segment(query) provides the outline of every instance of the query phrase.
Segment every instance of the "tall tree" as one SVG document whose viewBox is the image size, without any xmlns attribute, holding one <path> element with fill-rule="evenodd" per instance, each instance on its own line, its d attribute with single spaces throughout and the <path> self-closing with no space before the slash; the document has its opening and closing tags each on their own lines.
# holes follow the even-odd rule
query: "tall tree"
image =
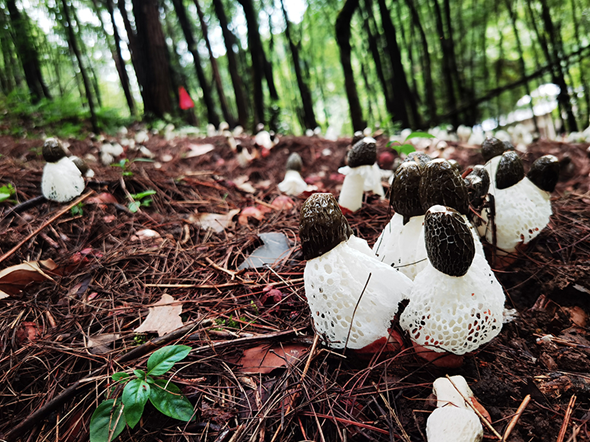
<svg viewBox="0 0 590 442">
<path fill-rule="evenodd" d="M 247 126 L 248 118 L 248 106 L 242 85 L 243 81 L 240 75 L 236 55 L 233 48 L 235 40 L 235 36 L 231 32 L 228 27 L 228 20 L 221 0 L 213 0 L 213 4 L 222 32 L 226 49 L 226 54 L 228 65 L 236 102 L 236 106 L 238 111 L 238 123 L 243 127 Z"/>
<path fill-rule="evenodd" d="M 219 117 L 216 111 L 211 91 L 202 66 L 200 56 L 198 52 L 197 46 L 187 14 L 183 0 L 173 0 L 173 5 L 187 43 L 189 52 L 192 54 L 196 73 L 203 94 L 203 98 L 207 111 L 208 122 L 218 127 L 220 123 Z"/>
<path fill-rule="evenodd" d="M 252 63 L 252 71 L 254 87 L 255 121 L 255 126 L 259 123 L 265 123 L 264 104 L 264 92 L 262 86 L 263 77 L 266 79 L 271 99 L 275 101 L 278 100 L 278 94 L 274 82 L 272 71 L 272 65 L 268 62 L 260 36 L 257 15 L 252 0 L 238 0 L 244 11 L 246 18 L 248 30 L 248 48 L 250 52 Z"/>
<path fill-rule="evenodd" d="M 49 91 L 43 80 L 40 62 L 37 50 L 31 40 L 28 30 L 26 13 L 21 13 L 16 5 L 15 0 L 6 0 L 6 4 L 9 12 L 13 33 L 13 38 L 17 53 L 23 68 L 27 85 L 31 94 L 31 100 L 34 104 L 42 98 L 51 98 Z"/>
<path fill-rule="evenodd" d="M 129 77 L 127 73 L 124 60 L 122 56 L 121 40 L 115 20 L 113 4 L 113 0 L 105 0 L 107 8 L 112 24 L 114 41 L 114 48 L 111 50 L 115 64 L 131 115 L 136 115 L 137 112 L 134 98 L 131 92 Z"/>
<path fill-rule="evenodd" d="M 133 38 L 138 63 L 136 71 L 144 104 L 144 113 L 161 118 L 173 112 L 173 106 L 171 97 L 173 93 L 170 75 L 169 57 L 162 27 L 159 17 L 159 9 L 158 0 L 132 0 L 136 32 Z M 137 72 L 138 67 L 140 72 Z"/>
<path fill-rule="evenodd" d="M 578 59 L 580 80 L 582 88 L 584 92 L 584 96 L 586 108 L 586 114 L 580 116 L 582 121 L 586 124 L 590 121 L 590 86 L 587 81 L 584 63 L 585 58 L 581 56 Z M 578 49 L 582 48 L 579 26 L 580 28 L 579 21 L 580 22 L 577 11 L 575 0 L 571 0 L 572 22 L 574 26 L 574 35 Z M 578 112 L 581 114 L 581 111 Z"/>
<path fill-rule="evenodd" d="M 85 93 L 91 116 L 91 124 L 95 133 L 99 133 L 98 123 L 95 106 L 94 99 L 92 92 L 90 80 L 85 66 L 83 62 L 75 31 L 73 27 L 70 11 L 70 7 L 68 4 L 67 0 L 61 0 L 62 12 L 64 19 L 64 25 L 66 28 L 68 39 L 68 43 L 76 58 L 83 80 Z"/>
<path fill-rule="evenodd" d="M 363 114 L 354 77 L 354 73 L 352 68 L 351 57 L 352 48 L 350 42 L 351 30 L 350 30 L 352 18 L 356 9 L 359 7 L 359 0 L 346 0 L 337 17 L 335 27 L 336 38 L 340 51 L 340 59 L 344 74 L 345 88 L 349 104 L 352 125 L 354 131 L 362 131 L 366 126 L 366 122 L 363 118 Z"/>
<path fill-rule="evenodd" d="M 387 50 L 390 60 L 393 73 L 393 94 L 396 106 L 396 111 L 395 119 L 399 120 L 404 127 L 419 127 L 421 124 L 417 109 L 416 103 L 412 96 L 402 62 L 401 57 L 401 52 L 398 46 L 395 27 L 385 0 L 378 0 L 383 29 L 387 44 Z M 412 119 L 411 123 L 408 112 L 408 108 Z"/>
<path fill-rule="evenodd" d="M 283 0 L 281 0 L 281 5 L 286 26 L 285 30 L 285 34 L 287 38 L 292 56 L 295 73 L 303 107 L 303 115 L 305 127 L 307 129 L 314 129 L 317 125 L 317 123 L 313 107 L 313 102 L 309 88 L 303 77 L 298 46 L 293 41 L 290 29 L 290 24 Z"/>
</svg>

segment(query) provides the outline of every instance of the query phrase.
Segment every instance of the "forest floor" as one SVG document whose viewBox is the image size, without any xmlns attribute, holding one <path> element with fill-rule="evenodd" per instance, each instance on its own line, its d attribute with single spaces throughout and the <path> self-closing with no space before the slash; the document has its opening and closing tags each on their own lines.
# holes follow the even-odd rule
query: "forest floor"
<svg viewBox="0 0 590 442">
<path fill-rule="evenodd" d="M 303 176 L 311 177 L 320 189 L 338 194 L 342 179 L 336 171 L 343 164 L 349 139 L 333 142 L 313 137 L 283 137 L 267 158 L 254 160 L 246 169 L 239 167 L 224 137 L 167 140 L 154 135 L 146 145 L 156 156 L 157 163 L 129 162 L 131 176 L 122 176 L 122 169 L 92 164 L 96 174 L 83 197 L 83 214 L 72 215 L 67 204 L 44 203 L 15 216 L 7 216 L 12 203 L 0 203 L 0 268 L 43 260 L 39 271 L 24 270 L 0 277 L 0 289 L 11 296 L 0 300 L 0 439 L 87 441 L 90 416 L 103 398 L 112 372 L 143 368 L 150 353 L 161 345 L 184 344 L 194 348 L 187 358 L 175 366 L 173 380 L 196 408 L 195 421 L 186 423 L 165 417 L 148 404 L 140 423 L 133 430 L 125 429 L 119 439 L 132 441 L 311 441 L 424 441 L 427 415 L 433 410 L 432 383 L 439 376 L 461 374 L 490 415 L 494 428 L 501 436 L 527 395 L 532 396 L 507 441 L 590 441 L 590 341 L 587 319 L 590 310 L 590 163 L 586 146 L 544 141 L 532 144 L 524 157 L 526 165 L 542 154 L 551 153 L 566 161 L 553 199 L 554 213 L 550 225 L 509 268 L 494 271 L 507 293 L 507 306 L 517 310 L 518 318 L 503 327 L 501 334 L 477 352 L 466 357 L 462 367 L 446 371 L 416 358 L 406 335 L 404 352 L 361 359 L 349 352 L 333 351 L 316 345 L 303 286 L 303 262 L 298 239 L 299 211 L 305 197 L 275 200 L 288 154 L 297 151 L 304 161 Z M 19 203 L 39 195 L 43 162 L 39 154 L 42 141 L 0 137 L 0 186 L 9 182 L 15 186 Z M 182 306 L 183 329 L 163 336 L 133 333 L 165 293 Z M 357 213 L 347 217 L 355 233 L 372 245 L 392 215 L 387 202 L 371 196 Z M 286 259 L 272 268 L 236 269 L 261 242 L 258 233 L 283 232 L 290 242 Z M 475 146 L 449 146 L 443 155 L 457 159 L 463 167 L 483 161 Z M 233 218 L 219 233 L 200 226 L 204 213 L 230 214 Z M 154 189 L 153 203 L 133 214 L 128 208 L 129 195 Z M 71 140 L 69 150 L 80 157 L 90 152 L 98 157 L 99 142 Z M 215 150 L 188 159 L 191 146 L 211 143 Z M 492 431 L 485 427 L 485 440 L 498 440 Z M 379 151 L 386 150 L 386 139 L 380 138 Z M 147 235 L 145 228 L 158 232 L 157 237 Z"/>
</svg>

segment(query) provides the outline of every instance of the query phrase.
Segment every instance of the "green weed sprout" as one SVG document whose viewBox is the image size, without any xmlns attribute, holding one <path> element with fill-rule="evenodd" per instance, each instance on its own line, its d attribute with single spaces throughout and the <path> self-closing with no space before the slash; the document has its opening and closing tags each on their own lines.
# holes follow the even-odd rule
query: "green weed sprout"
<svg viewBox="0 0 590 442">
<path fill-rule="evenodd" d="M 115 397 L 104 400 L 95 410 L 90 421 L 90 442 L 109 442 L 115 439 L 124 429 L 127 424 L 132 430 L 140 420 L 148 399 L 155 408 L 165 415 L 179 420 L 187 422 L 193 419 L 194 408 L 188 399 L 182 395 L 180 388 L 168 380 L 154 377 L 163 375 L 171 369 L 175 363 L 185 358 L 191 352 L 191 347 L 182 345 L 173 345 L 164 347 L 154 352 L 147 361 L 147 372 L 137 369 L 133 371 L 133 375 L 123 372 L 113 373 L 112 378 L 115 383 L 125 384 L 120 397 Z M 121 390 L 113 387 L 116 392 Z"/>
<path fill-rule="evenodd" d="M 15 203 L 16 201 L 10 198 L 15 194 L 16 191 L 13 185 L 9 183 L 0 187 L 0 203 L 3 202 L 11 202 Z"/>
<path fill-rule="evenodd" d="M 155 190 L 149 190 L 135 194 L 130 194 L 133 201 L 129 203 L 128 208 L 132 213 L 136 213 L 140 207 L 149 207 L 154 200 L 151 198 L 147 198 L 145 197 L 153 195 L 157 193 Z"/>
<path fill-rule="evenodd" d="M 83 203 L 79 203 L 71 208 L 71 215 L 72 217 L 83 216 L 84 211 L 83 210 L 84 205 Z"/>
<path fill-rule="evenodd" d="M 147 158 L 137 158 L 130 161 L 129 159 L 124 158 L 119 161 L 119 163 L 111 164 L 111 167 L 118 167 L 122 169 L 122 176 L 129 177 L 133 176 L 133 172 L 131 170 L 131 164 L 135 162 L 154 162 L 154 160 Z"/>
<path fill-rule="evenodd" d="M 398 152 L 398 154 L 402 154 L 408 155 L 415 151 L 415 147 L 411 144 L 408 143 L 408 141 L 414 138 L 427 138 L 431 139 L 436 137 L 428 133 L 424 132 L 413 132 L 406 138 L 402 144 L 397 141 L 390 141 L 387 145 Z"/>
</svg>

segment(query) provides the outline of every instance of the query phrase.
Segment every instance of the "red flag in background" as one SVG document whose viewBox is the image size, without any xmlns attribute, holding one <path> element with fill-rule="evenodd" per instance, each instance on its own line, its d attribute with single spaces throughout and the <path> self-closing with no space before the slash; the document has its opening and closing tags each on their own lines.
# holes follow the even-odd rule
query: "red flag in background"
<svg viewBox="0 0 590 442">
<path fill-rule="evenodd" d="M 184 110 L 189 109 L 194 107 L 194 103 L 193 101 L 184 87 L 180 86 L 179 89 L 179 104 L 181 109 Z"/>
</svg>

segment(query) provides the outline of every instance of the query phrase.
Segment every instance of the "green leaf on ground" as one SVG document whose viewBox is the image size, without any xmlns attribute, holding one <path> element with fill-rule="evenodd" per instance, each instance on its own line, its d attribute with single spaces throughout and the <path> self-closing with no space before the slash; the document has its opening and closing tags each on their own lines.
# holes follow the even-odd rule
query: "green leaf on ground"
<svg viewBox="0 0 590 442">
<path fill-rule="evenodd" d="M 146 403 L 150 395 L 150 385 L 141 379 L 133 379 L 126 385 L 122 395 L 122 401 L 125 406 L 124 411 L 126 420 L 130 428 L 134 428 L 141 418 Z"/>
<path fill-rule="evenodd" d="M 126 423 L 121 401 L 117 401 L 117 404 L 113 398 L 102 402 L 93 413 L 90 423 L 90 442 L 109 442 L 113 440 L 124 430 Z"/>
<path fill-rule="evenodd" d="M 183 345 L 173 345 L 164 347 L 158 350 L 151 355 L 147 362 L 148 374 L 154 376 L 162 375 L 172 368 L 175 363 L 185 358 L 191 350 L 191 347 Z"/>
<path fill-rule="evenodd" d="M 172 418 L 187 422 L 193 419 L 194 408 L 188 399 L 183 396 L 179 388 L 174 384 L 164 379 L 157 379 L 150 392 L 150 401 L 161 413 Z"/>
</svg>

